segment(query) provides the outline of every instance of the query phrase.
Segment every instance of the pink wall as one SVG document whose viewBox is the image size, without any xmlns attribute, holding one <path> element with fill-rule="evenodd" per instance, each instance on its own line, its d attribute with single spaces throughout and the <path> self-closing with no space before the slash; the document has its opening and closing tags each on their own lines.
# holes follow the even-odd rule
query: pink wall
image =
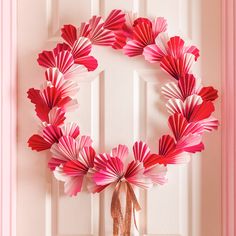
<svg viewBox="0 0 236 236">
<path fill-rule="evenodd" d="M 235 226 L 236 220 L 235 216 L 236 210 L 235 200 L 236 180 L 235 160 L 236 154 L 236 98 L 235 100 L 236 92 L 236 44 L 236 36 L 235 38 L 236 30 L 236 5 L 234 0 L 222 0 L 222 95 L 223 93 L 222 102 L 222 141 L 223 145 L 222 154 L 222 207 L 223 217 L 222 215 L 223 231 L 222 235 L 227 236 L 231 236 L 236 235 L 236 231 Z"/>
<path fill-rule="evenodd" d="M 16 194 L 16 111 L 16 57 L 16 33 L 17 35 L 16 26 L 16 0 L 2 0 L 0 3 L 0 71 L 1 78 L 0 93 L 0 154 L 1 152 L 0 161 L 0 234 L 2 236 L 11 236 L 16 235 Z"/>
</svg>

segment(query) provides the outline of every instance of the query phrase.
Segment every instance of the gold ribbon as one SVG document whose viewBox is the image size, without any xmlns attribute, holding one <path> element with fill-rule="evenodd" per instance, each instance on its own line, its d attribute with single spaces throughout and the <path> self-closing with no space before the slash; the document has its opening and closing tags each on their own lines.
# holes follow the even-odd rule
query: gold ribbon
<svg viewBox="0 0 236 236">
<path fill-rule="evenodd" d="M 142 210 L 139 204 L 134 191 L 130 183 L 126 182 L 126 202 L 125 217 L 123 220 L 123 214 L 122 214 L 120 198 L 121 185 L 122 181 L 119 181 L 116 185 L 112 196 L 111 207 L 111 215 L 113 219 L 113 236 L 119 236 L 119 233 L 121 233 L 120 235 L 126 236 L 130 236 L 131 234 L 131 229 L 132 211 L 133 213 L 134 223 L 137 230 L 138 230 L 136 222 L 135 214 L 135 210 L 136 211 Z"/>
</svg>

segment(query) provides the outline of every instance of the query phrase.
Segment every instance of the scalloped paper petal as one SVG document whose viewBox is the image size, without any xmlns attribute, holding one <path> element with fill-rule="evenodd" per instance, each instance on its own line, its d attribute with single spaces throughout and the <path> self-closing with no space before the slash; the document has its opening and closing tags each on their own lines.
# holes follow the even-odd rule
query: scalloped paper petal
<svg viewBox="0 0 236 236">
<path fill-rule="evenodd" d="M 66 118 L 65 115 L 65 111 L 63 109 L 55 107 L 55 108 L 52 109 L 48 114 L 48 123 L 56 126 L 59 126 L 63 124 Z"/>
<path fill-rule="evenodd" d="M 198 59 L 200 55 L 199 50 L 197 47 L 193 46 L 188 46 L 184 48 L 184 53 L 190 53 L 194 55 L 195 57 L 195 61 L 197 61 L 197 59 Z"/>
<path fill-rule="evenodd" d="M 106 169 L 101 169 L 97 172 L 94 174 L 93 178 L 96 184 L 99 185 L 105 185 L 113 183 L 117 181 L 122 177 L 123 173 L 123 169 L 124 167 L 122 162 L 120 158 L 116 157 L 109 157 L 107 161 L 106 162 Z"/>
<path fill-rule="evenodd" d="M 117 157 L 121 159 L 122 160 L 128 156 L 128 147 L 125 145 L 121 145 L 121 144 L 117 146 L 118 147 L 113 148 L 111 154 L 113 157 Z"/>
<path fill-rule="evenodd" d="M 33 104 L 35 104 L 35 109 L 36 115 L 42 120 L 40 121 L 44 121 L 48 122 L 48 114 L 50 110 L 50 109 L 46 103 L 45 102 L 41 95 L 40 90 L 39 90 L 32 88 L 27 91 L 28 97 Z"/>
<path fill-rule="evenodd" d="M 104 28 L 110 30 L 114 31 L 122 29 L 123 26 L 125 22 L 125 15 L 121 10 L 115 9 L 113 10 L 112 10 L 107 18 L 104 23 Z"/>
<path fill-rule="evenodd" d="M 203 120 L 210 117 L 212 113 L 215 109 L 213 103 L 210 101 L 203 101 L 202 103 L 194 107 L 194 111 L 193 109 L 191 116 L 189 118 L 189 122 L 195 122 Z"/>
<path fill-rule="evenodd" d="M 68 25 L 64 25 L 61 29 L 61 35 L 64 40 L 72 47 L 74 43 L 77 39 L 77 31 L 76 27 L 70 24 Z"/>
<path fill-rule="evenodd" d="M 124 177 L 129 183 L 139 187 L 143 189 L 147 189 L 151 187 L 152 187 L 152 183 L 151 179 L 144 175 L 144 170 L 145 170 L 143 165 L 141 162 L 137 161 L 133 160 L 135 161 L 132 161 L 128 164 L 127 169 L 125 173 Z"/>
<path fill-rule="evenodd" d="M 174 98 L 175 99 L 179 99 L 184 100 L 184 99 L 181 92 L 179 87 L 176 82 L 172 82 L 165 84 L 161 89 L 162 94 L 163 94 L 166 99 L 170 99 Z"/>
<path fill-rule="evenodd" d="M 202 87 L 198 94 L 200 96 L 201 96 L 204 101 L 213 101 L 217 99 L 218 97 L 218 90 L 215 89 L 211 86 L 207 87 Z"/>
<path fill-rule="evenodd" d="M 169 113 L 173 114 L 176 113 L 180 113 L 185 116 L 187 120 L 190 120 L 190 118 L 195 109 L 202 103 L 202 100 L 200 96 L 196 95 L 192 95 L 188 97 L 187 97 L 184 102 L 182 100 L 178 99 L 169 99 L 166 105 L 167 108 Z"/>
<path fill-rule="evenodd" d="M 113 32 L 104 28 L 104 24 L 101 17 L 94 16 L 90 19 L 89 23 L 90 31 L 88 37 L 94 45 L 112 46 L 115 40 L 115 36 Z"/>
<path fill-rule="evenodd" d="M 115 38 L 115 40 L 112 46 L 112 48 L 117 49 L 121 49 L 126 45 L 127 37 L 123 31 L 116 31 L 114 32 Z"/>
<path fill-rule="evenodd" d="M 64 164 L 62 168 L 63 168 L 63 172 L 68 176 L 73 177 L 83 176 L 87 174 L 88 168 L 88 167 L 79 161 L 77 160 L 71 160 L 73 161 L 69 161 Z"/>
<path fill-rule="evenodd" d="M 50 81 L 53 86 L 54 87 L 59 91 L 61 96 L 74 96 L 78 93 L 79 89 L 79 88 L 78 84 L 69 80 L 65 80 L 63 74 L 56 68 L 48 68 L 45 73 L 45 76 L 48 81 Z"/>
<path fill-rule="evenodd" d="M 141 141 L 137 142 L 135 142 L 133 146 L 133 152 L 135 160 L 142 162 L 147 158 L 148 158 L 148 157 L 150 153 L 150 149 L 147 144 Z"/>
<path fill-rule="evenodd" d="M 194 61 L 194 56 L 191 54 L 184 54 L 182 57 L 178 58 L 177 59 L 169 55 L 163 57 L 160 64 L 161 68 L 164 70 L 173 77 L 178 80 L 179 78 L 184 76 L 184 75 L 189 73 L 192 65 Z"/>
<path fill-rule="evenodd" d="M 138 23 L 136 19 L 136 23 L 133 29 L 133 38 L 134 40 L 140 42 L 144 49 L 145 45 L 146 46 L 154 43 L 154 35 L 152 29 L 152 24 L 150 24 L 149 20 L 147 21 L 139 21 Z"/>
<path fill-rule="evenodd" d="M 181 58 L 183 54 L 184 47 L 184 43 L 185 43 L 183 39 L 182 39 L 178 36 L 174 36 L 176 37 L 171 37 L 170 39 L 167 43 L 167 44 L 169 51 L 170 54 L 169 55 L 176 59 Z"/>
<path fill-rule="evenodd" d="M 152 25 L 152 29 L 154 36 L 155 39 L 161 32 L 165 32 L 167 29 L 167 20 L 163 17 L 157 17 L 153 23 Z"/>
<path fill-rule="evenodd" d="M 180 78 L 178 82 L 178 85 L 182 95 L 183 99 L 185 99 L 189 96 L 193 95 L 196 91 L 195 92 L 196 84 L 196 78 L 191 74 L 186 74 L 186 75 Z"/>
<path fill-rule="evenodd" d="M 163 53 L 156 44 L 153 44 L 146 46 L 143 51 L 143 54 L 145 58 L 145 60 L 150 61 L 148 62 L 153 63 L 161 61 L 161 60 L 164 55 Z"/>
<path fill-rule="evenodd" d="M 143 44 L 138 41 L 134 40 L 130 40 L 132 41 L 128 41 L 126 45 L 123 48 L 123 50 L 124 54 L 130 57 L 139 56 L 137 55 L 142 55 L 143 51 Z"/>
<path fill-rule="evenodd" d="M 35 134 L 30 137 L 28 141 L 28 145 L 32 150 L 36 150 L 37 152 L 45 150 L 50 149 L 51 145 L 51 144 L 46 141 L 45 140 L 44 138 L 39 135 Z"/>
<path fill-rule="evenodd" d="M 145 169 L 144 175 L 151 179 L 151 180 L 154 184 L 158 184 L 162 185 L 166 183 L 167 181 L 166 175 L 167 171 L 167 167 L 163 165 L 159 164 L 157 164 L 149 168 Z"/>
<path fill-rule="evenodd" d="M 159 140 L 159 155 L 163 155 L 163 156 L 168 154 L 174 151 L 176 144 L 175 146 L 175 142 L 173 138 L 169 135 L 163 135 Z"/>
<path fill-rule="evenodd" d="M 73 160 L 77 160 L 77 159 L 79 155 L 80 147 L 78 142 L 73 138 L 69 136 L 63 136 L 59 139 L 59 143 L 53 145 L 50 150 L 52 154 L 52 156 L 54 160 L 57 159 L 57 162 L 61 160 L 64 162 L 65 161 Z"/>
<path fill-rule="evenodd" d="M 79 156 L 79 160 L 82 164 L 88 168 L 93 168 L 94 166 L 94 161 L 96 154 L 95 150 L 90 146 L 87 145 L 91 145 L 91 143 L 87 143 L 82 146 L 84 146 L 80 151 Z"/>
</svg>

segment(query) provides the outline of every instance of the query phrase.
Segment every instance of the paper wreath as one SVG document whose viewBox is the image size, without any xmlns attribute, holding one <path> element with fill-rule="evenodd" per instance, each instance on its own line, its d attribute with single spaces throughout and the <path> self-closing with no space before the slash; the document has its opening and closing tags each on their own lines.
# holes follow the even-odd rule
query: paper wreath
<svg viewBox="0 0 236 236">
<path fill-rule="evenodd" d="M 31 88 L 28 92 L 28 97 L 35 106 L 35 110 L 41 124 L 39 134 L 35 134 L 29 138 L 28 143 L 33 150 L 40 151 L 50 149 L 51 155 L 48 165 L 57 179 L 65 182 L 65 192 L 69 195 L 75 195 L 81 191 L 82 185 L 86 184 L 88 190 L 93 193 L 99 192 L 114 183 L 114 191 L 111 204 L 111 212 L 114 222 L 113 233 L 118 236 L 119 230 L 129 236 L 132 210 L 139 210 L 140 208 L 133 189 L 133 185 L 145 189 L 157 184 L 164 184 L 166 180 L 166 173 L 168 164 L 176 164 L 185 163 L 189 160 L 192 153 L 201 152 L 204 148 L 202 137 L 205 131 L 211 131 L 218 128 L 218 120 L 211 116 L 214 109 L 213 101 L 218 97 L 217 90 L 212 87 L 203 87 L 200 82 L 191 72 L 192 65 L 199 58 L 199 51 L 195 46 L 187 45 L 180 36 L 169 37 L 167 33 L 167 23 L 164 18 L 159 17 L 152 21 L 147 18 L 136 18 L 131 14 L 126 14 L 115 8 L 105 20 L 98 16 L 93 16 L 88 23 L 82 23 L 78 28 L 72 25 L 64 25 L 61 30 L 64 43 L 60 43 L 51 51 L 44 51 L 38 55 L 38 64 L 46 69 L 45 76 L 46 80 L 40 89 Z M 166 84 L 162 87 L 162 92 L 167 101 L 166 107 L 170 114 L 168 122 L 172 135 L 168 134 L 162 135 L 159 141 L 159 150 L 150 150 L 147 144 L 142 141 L 135 142 L 133 146 L 133 160 L 128 160 L 128 147 L 121 144 L 111 150 L 111 153 L 96 153 L 92 146 L 92 141 L 90 137 L 81 135 L 79 127 L 76 123 L 65 123 L 67 111 L 77 108 L 77 102 L 74 98 L 78 91 L 78 84 L 74 78 L 81 73 L 95 70 L 98 64 L 96 59 L 90 55 L 92 45 L 110 46 L 115 49 L 122 49 L 125 55 L 131 57 L 143 55 L 146 61 L 157 64 L 172 77 L 173 81 Z M 120 187 L 123 182 L 126 189 L 126 211 L 124 220 L 121 210 L 121 204 L 119 199 Z"/>
</svg>

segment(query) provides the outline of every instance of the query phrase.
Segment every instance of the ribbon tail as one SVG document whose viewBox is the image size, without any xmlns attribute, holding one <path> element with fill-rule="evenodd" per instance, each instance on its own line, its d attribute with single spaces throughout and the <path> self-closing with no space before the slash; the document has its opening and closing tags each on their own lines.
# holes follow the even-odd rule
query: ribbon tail
<svg viewBox="0 0 236 236">
<path fill-rule="evenodd" d="M 113 219 L 113 236 L 118 236 L 119 234 L 119 230 L 120 228 L 122 233 L 123 229 L 123 217 L 121 209 L 121 205 L 119 196 L 120 194 L 120 187 L 121 183 L 119 181 L 116 186 L 112 196 L 111 207 L 111 215 Z"/>
<path fill-rule="evenodd" d="M 128 191 L 130 196 L 131 196 L 132 205 L 133 213 L 134 224 L 137 231 L 139 232 L 137 225 L 136 216 L 135 211 L 140 211 L 141 209 L 140 205 L 138 201 L 134 191 L 131 185 L 129 185 L 131 184 L 127 182 L 127 191 Z"/>
<path fill-rule="evenodd" d="M 126 195 L 126 210 L 125 214 L 124 229 L 125 227 L 124 235 L 126 236 L 130 236 L 131 234 L 131 227 L 132 211 L 132 201 L 130 193 L 127 186 Z"/>
</svg>

